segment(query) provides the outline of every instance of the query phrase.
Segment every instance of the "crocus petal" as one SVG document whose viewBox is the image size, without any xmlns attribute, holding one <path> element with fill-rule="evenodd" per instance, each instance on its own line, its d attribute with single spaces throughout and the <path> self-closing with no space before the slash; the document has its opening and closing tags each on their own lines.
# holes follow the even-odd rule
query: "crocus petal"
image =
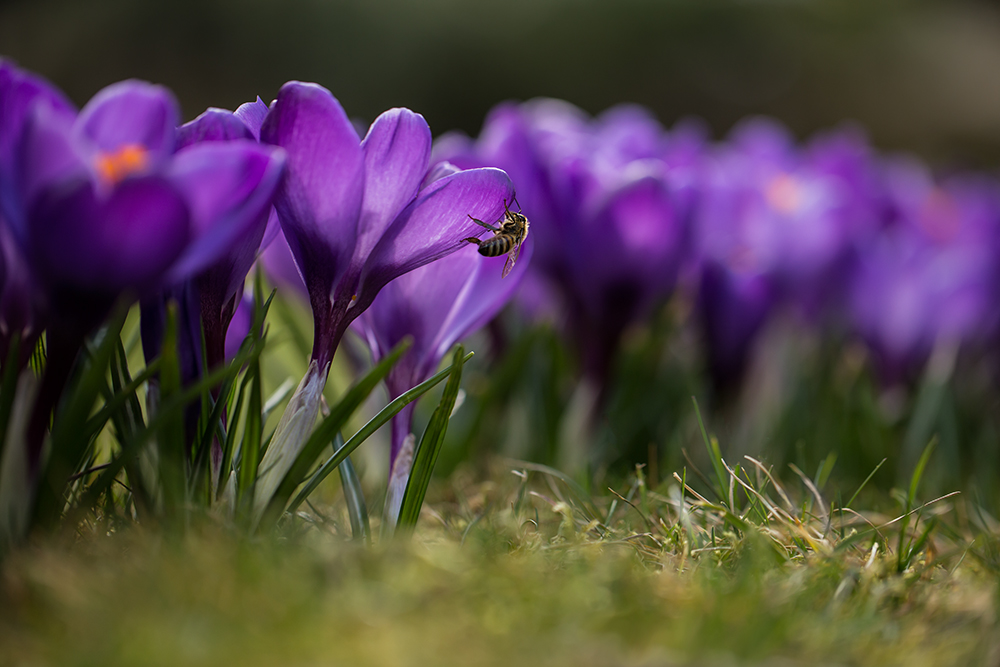
<svg viewBox="0 0 1000 667">
<path fill-rule="evenodd" d="M 774 291 L 766 275 L 759 273 L 737 273 L 714 261 L 708 260 L 703 267 L 698 302 L 698 311 L 706 340 L 710 371 L 718 387 L 728 387 L 739 382 L 745 370 L 752 348 L 775 302 Z"/>
<path fill-rule="evenodd" d="M 260 255 L 267 277 L 278 286 L 279 290 L 293 292 L 298 294 L 308 303 L 309 295 L 305 283 L 293 258 L 287 242 L 279 227 L 276 237 Z"/>
<path fill-rule="evenodd" d="M 608 199 L 591 221 L 578 227 L 575 248 L 570 251 L 570 265 L 574 270 L 574 280 L 582 294 L 592 295 L 583 303 L 596 316 L 613 313 L 624 321 L 632 320 L 651 300 L 668 293 L 673 287 L 678 274 L 686 237 L 686 221 L 678 210 L 669 188 L 662 178 L 642 177 L 609 194 Z"/>
<path fill-rule="evenodd" d="M 160 176 L 147 176 L 129 179 L 120 184 L 107 200 L 98 199 L 90 183 L 84 183 L 68 194 L 48 193 L 37 201 L 31 213 L 32 224 L 29 231 L 28 246 L 32 262 L 46 282 L 57 287 L 111 294 L 130 288 L 141 290 L 150 287 L 176 259 L 188 242 L 190 235 L 189 211 L 186 204 L 172 183 Z"/>
<path fill-rule="evenodd" d="M 232 112 L 224 109 L 209 108 L 192 121 L 177 128 L 177 150 L 179 151 L 188 146 L 198 143 L 216 141 L 230 141 L 240 139 L 256 139 L 247 125 Z"/>
<path fill-rule="evenodd" d="M 21 70 L 8 60 L 0 58 L 0 165 L 7 165 L 12 156 L 21 125 L 26 121 L 33 105 L 42 103 L 59 113 L 70 115 L 75 114 L 75 108 L 61 92 L 42 78 Z"/>
<path fill-rule="evenodd" d="M 480 261 L 474 276 L 464 293 L 462 300 L 453 307 L 447 318 L 441 323 L 439 333 L 432 346 L 434 362 L 424 370 L 430 373 L 455 343 L 492 320 L 505 305 L 519 286 L 523 276 L 530 265 L 535 243 L 534 237 L 529 236 L 522 245 L 518 259 L 510 273 L 503 278 L 503 269 L 507 256 L 489 258 L 480 256 Z M 479 254 L 474 248 L 469 248 L 473 253 Z"/>
<path fill-rule="evenodd" d="M 252 325 L 253 313 L 253 298 L 249 295 L 244 295 L 239 300 L 226 334 L 225 347 L 225 353 L 226 359 L 231 359 L 236 356 L 245 338 L 249 333 Z"/>
<path fill-rule="evenodd" d="M 425 188 L 433 182 L 458 172 L 462 169 L 448 161 L 441 161 L 431 167 L 425 176 L 421 187 Z"/>
<path fill-rule="evenodd" d="M 3 282 L 0 291 L 0 341 L 18 331 L 26 334 L 30 332 L 40 333 L 42 326 L 39 321 L 44 309 L 43 296 L 19 243 L 15 241 L 9 228 L 0 219 L 0 250 L 2 250 Z"/>
<path fill-rule="evenodd" d="M 42 79 L 21 70 L 8 61 L 0 58 L 0 213 L 9 220 L 20 216 L 14 185 L 17 148 L 23 136 L 23 128 L 35 105 L 45 105 L 54 113 L 70 120 L 75 114 L 75 109 L 62 93 Z"/>
<path fill-rule="evenodd" d="M 281 178 L 284 160 L 282 151 L 250 141 L 202 143 L 177 154 L 167 173 L 186 198 L 191 209 L 193 233 L 192 242 L 168 275 L 168 282 L 181 280 L 197 273 L 229 254 L 248 269 L 263 234 L 272 198 Z"/>
<path fill-rule="evenodd" d="M 423 117 L 407 109 L 392 109 L 382 114 L 375 120 L 361 145 L 364 155 L 365 189 L 356 245 L 351 263 L 360 269 L 378 240 L 402 209 L 415 198 L 427 169 L 432 142 L 430 129 Z"/>
<path fill-rule="evenodd" d="M 364 164 L 359 140 L 342 107 L 329 91 L 315 84 L 289 82 L 283 86 L 261 129 L 261 141 L 283 147 L 288 152 L 288 168 L 285 180 L 274 201 L 284 233 L 302 274 L 308 277 L 310 292 L 329 292 L 345 271 L 354 248 L 364 186 Z"/>
<path fill-rule="evenodd" d="M 268 108 L 258 95 L 256 101 L 242 104 L 234 113 L 236 117 L 242 121 L 250 131 L 254 138 L 259 141 L 260 135 L 261 127 L 268 112 Z"/>
<path fill-rule="evenodd" d="M 459 172 L 436 181 L 420 192 L 415 200 L 399 215 L 374 248 L 365 265 L 359 292 L 359 304 L 367 305 L 378 291 L 391 280 L 414 269 L 460 249 L 466 242 L 462 239 L 481 235 L 484 230 L 471 220 L 469 216 L 492 223 L 500 219 L 504 213 L 503 201 L 511 202 L 514 187 L 505 172 L 497 169 L 484 168 Z"/>
<path fill-rule="evenodd" d="M 19 172 L 19 197 L 25 209 L 30 208 L 39 194 L 49 189 L 61 190 L 83 181 L 89 181 L 92 175 L 91 166 L 78 149 L 72 137 L 72 119 L 54 112 L 46 106 L 39 106 L 34 109 L 24 128 L 24 134 L 17 159 L 17 168 Z M 19 238 L 24 235 L 22 216 L 9 220 Z"/>
<path fill-rule="evenodd" d="M 99 91 L 81 111 L 77 124 L 77 131 L 103 152 L 113 152 L 127 145 L 141 146 L 149 152 L 150 166 L 160 164 L 175 151 L 175 129 L 179 123 L 180 116 L 177 102 L 172 93 L 164 87 L 135 80 L 130 80 L 113 84 Z"/>
<path fill-rule="evenodd" d="M 478 254 L 476 246 L 470 244 L 467 248 L 410 272 L 388 283 L 362 317 L 375 358 L 382 358 L 407 335 L 413 338 L 412 350 L 400 362 L 400 366 L 408 363 L 413 372 L 406 375 L 402 383 L 411 386 L 426 378 L 419 377 L 418 368 L 424 366 L 424 359 L 433 354 L 441 328 L 456 305 L 464 301 L 463 297 L 484 258 Z"/>
</svg>

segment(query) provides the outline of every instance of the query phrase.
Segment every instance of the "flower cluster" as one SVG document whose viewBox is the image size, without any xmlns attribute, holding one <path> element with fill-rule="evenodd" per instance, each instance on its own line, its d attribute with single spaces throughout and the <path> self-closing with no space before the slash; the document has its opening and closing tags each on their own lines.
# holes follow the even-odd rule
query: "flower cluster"
<svg viewBox="0 0 1000 667">
<path fill-rule="evenodd" d="M 393 280 L 469 246 L 463 239 L 484 232 L 470 217 L 498 221 L 515 194 L 508 176 L 498 169 L 430 169 L 431 133 L 423 117 L 404 108 L 386 111 L 361 139 L 333 94 L 318 85 L 290 81 L 269 108 L 259 98 L 233 112 L 213 108 L 182 126 L 177 102 L 167 88 L 130 80 L 104 88 L 79 112 L 54 86 L 0 59 L 0 347 L 6 370 L 23 368 L 43 332 L 47 356 L 39 389 L 26 392 L 30 417 L 7 434 L 0 484 L 0 511 L 10 517 L 8 479 L 23 480 L 29 497 L 39 485 L 51 487 L 53 503 L 91 445 L 85 443 L 68 456 L 45 452 L 51 421 L 89 337 L 106 321 L 116 304 L 141 303 L 141 334 L 147 362 L 153 365 L 169 341 L 182 387 L 193 383 L 207 370 L 219 368 L 234 348 L 231 322 L 244 332 L 251 328 L 244 295 L 246 277 L 261 250 L 279 235 L 286 241 L 316 318 L 311 365 L 249 482 L 258 519 L 313 429 L 330 362 L 346 329 Z M 492 286 L 481 276 L 479 256 L 466 252 L 437 272 L 448 277 L 417 278 L 444 290 L 459 285 L 495 292 L 495 297 L 449 294 L 447 303 L 475 302 L 452 311 L 414 303 L 428 329 L 440 328 L 440 336 L 422 346 L 391 379 L 395 392 L 422 380 L 456 338 L 497 311 L 511 289 Z M 185 421 L 187 473 L 201 469 L 196 440 L 211 441 L 212 495 L 232 481 L 232 451 L 224 452 L 225 431 L 211 425 L 196 438 L 197 405 L 189 404 Z M 21 518 L 0 522 L 0 543 L 23 529 L 31 499 L 19 501 Z M 379 306 L 385 340 L 415 333 L 392 328 L 392 306 Z M 148 411 L 158 410 L 153 376 Z M 213 402 L 229 399 L 214 386 Z M 401 283 L 392 293 L 403 294 L 409 287 Z"/>
<path fill-rule="evenodd" d="M 895 383 L 917 370 L 937 345 L 985 341 L 996 333 L 995 300 L 1000 254 L 1000 182 L 983 176 L 957 175 L 938 180 L 914 158 L 878 155 L 855 128 L 843 128 L 798 144 L 787 130 L 773 121 L 752 118 L 736 126 L 725 140 L 714 144 L 696 123 L 682 123 L 668 132 L 640 108 L 619 106 L 593 118 L 564 102 L 536 100 L 521 104 L 501 104 L 489 115 L 477 140 L 449 134 L 436 144 L 436 156 L 462 166 L 495 165 L 508 171 L 518 184 L 518 197 L 538 236 L 538 249 L 518 299 L 531 315 L 560 310 L 567 334 L 576 341 L 585 373 L 604 383 L 623 329 L 645 318 L 681 284 L 695 308 L 710 374 L 718 387 L 738 384 L 758 334 L 775 314 L 792 315 L 802 323 L 850 332 L 868 345 L 883 380 Z"/>
</svg>

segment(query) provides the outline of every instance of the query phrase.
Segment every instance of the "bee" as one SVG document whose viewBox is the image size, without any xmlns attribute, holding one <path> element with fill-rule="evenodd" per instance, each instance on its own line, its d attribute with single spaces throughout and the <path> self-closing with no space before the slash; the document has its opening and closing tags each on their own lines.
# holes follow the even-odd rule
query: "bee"
<svg viewBox="0 0 1000 667">
<path fill-rule="evenodd" d="M 485 240 L 474 237 L 465 238 L 464 242 L 476 243 L 480 254 L 487 257 L 494 257 L 507 253 L 507 258 L 502 273 L 502 278 L 506 277 L 511 271 L 517 259 L 521 245 L 528 236 L 529 220 L 519 211 L 514 213 L 509 209 L 505 199 L 504 203 L 505 213 L 499 227 L 494 226 L 469 215 L 470 219 L 479 225 L 493 232 L 494 236 Z"/>
</svg>

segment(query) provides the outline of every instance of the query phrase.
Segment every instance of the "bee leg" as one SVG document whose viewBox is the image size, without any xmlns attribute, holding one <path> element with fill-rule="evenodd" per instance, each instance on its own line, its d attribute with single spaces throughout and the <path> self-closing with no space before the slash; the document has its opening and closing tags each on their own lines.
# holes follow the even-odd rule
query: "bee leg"
<svg viewBox="0 0 1000 667">
<path fill-rule="evenodd" d="M 499 229 L 481 220 L 475 218 L 470 215 L 468 217 L 473 221 L 479 225 L 487 229 L 496 233 L 500 231 Z"/>
<path fill-rule="evenodd" d="M 471 237 L 463 239 L 464 242 L 473 243 L 479 245 L 483 244 L 481 240 L 475 237 Z"/>
</svg>

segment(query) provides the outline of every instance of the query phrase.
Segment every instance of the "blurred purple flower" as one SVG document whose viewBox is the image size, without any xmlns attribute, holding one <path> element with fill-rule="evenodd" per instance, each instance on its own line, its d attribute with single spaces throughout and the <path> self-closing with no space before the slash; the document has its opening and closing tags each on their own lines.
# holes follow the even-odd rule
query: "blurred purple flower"
<svg viewBox="0 0 1000 667">
<path fill-rule="evenodd" d="M 888 385 L 912 378 L 938 344 L 983 343 L 998 332 L 997 287 L 1000 274 L 1000 184 L 991 179 L 967 175 L 936 183 L 925 167 L 915 162 L 897 161 L 886 167 L 890 205 L 883 229 L 862 255 L 851 284 L 850 303 L 853 326 L 873 351 L 880 376 Z"/>
<path fill-rule="evenodd" d="M 533 285 L 549 284 L 567 312 L 569 333 L 577 341 L 586 373 L 598 386 L 603 386 L 623 331 L 644 318 L 673 292 L 689 243 L 689 218 L 693 202 L 691 165 L 701 150 L 701 142 L 686 134 L 683 141 L 675 141 L 645 109 L 629 106 L 612 109 L 593 120 L 574 106 L 556 100 L 536 100 L 520 105 L 502 104 L 491 112 L 476 143 L 454 135 L 440 141 L 434 156 L 463 166 L 494 165 L 507 170 L 518 185 L 518 202 L 531 222 L 538 247 L 531 269 Z"/>
<path fill-rule="evenodd" d="M 696 228 L 698 254 L 701 267 L 698 314 L 705 336 L 709 369 L 716 389 L 724 394 L 738 386 L 755 340 L 771 312 L 786 304 L 811 321 L 822 317 L 830 321 L 844 299 L 843 288 L 858 250 L 875 229 L 880 192 L 875 161 L 862 137 L 848 129 L 816 138 L 807 148 L 799 148 L 785 129 L 770 120 L 752 119 L 735 128 L 728 141 L 720 146 L 704 161 Z"/>
<path fill-rule="evenodd" d="M 767 275 L 724 265 L 712 259 L 706 259 L 702 265 L 697 307 L 698 316 L 704 333 L 708 371 L 715 390 L 723 394 L 737 389 L 744 374 L 751 350 L 775 303 L 774 287 Z"/>
<path fill-rule="evenodd" d="M 783 294 L 800 301 L 807 310 L 821 310 L 830 285 L 842 281 L 847 256 L 875 228 L 876 212 L 860 191 L 874 181 L 874 162 L 868 155 L 862 139 L 847 131 L 820 138 L 808 149 L 799 149 L 785 129 L 770 120 L 754 119 L 741 124 L 708 162 L 698 224 L 700 251 L 707 256 L 756 266 L 771 276 Z"/>
<path fill-rule="evenodd" d="M 17 165 L 26 124 L 33 108 L 45 106 L 51 114 L 72 119 L 77 111 L 61 92 L 42 79 L 20 69 L 9 61 L 0 57 L 0 265 L 2 269 L 2 281 L 0 285 L 0 359 L 6 360 L 8 347 L 14 334 L 19 334 L 22 339 L 22 362 L 25 362 L 44 325 L 45 308 L 44 297 L 14 233 L 15 229 L 23 230 L 25 213 L 18 188 L 19 175 Z"/>
</svg>

